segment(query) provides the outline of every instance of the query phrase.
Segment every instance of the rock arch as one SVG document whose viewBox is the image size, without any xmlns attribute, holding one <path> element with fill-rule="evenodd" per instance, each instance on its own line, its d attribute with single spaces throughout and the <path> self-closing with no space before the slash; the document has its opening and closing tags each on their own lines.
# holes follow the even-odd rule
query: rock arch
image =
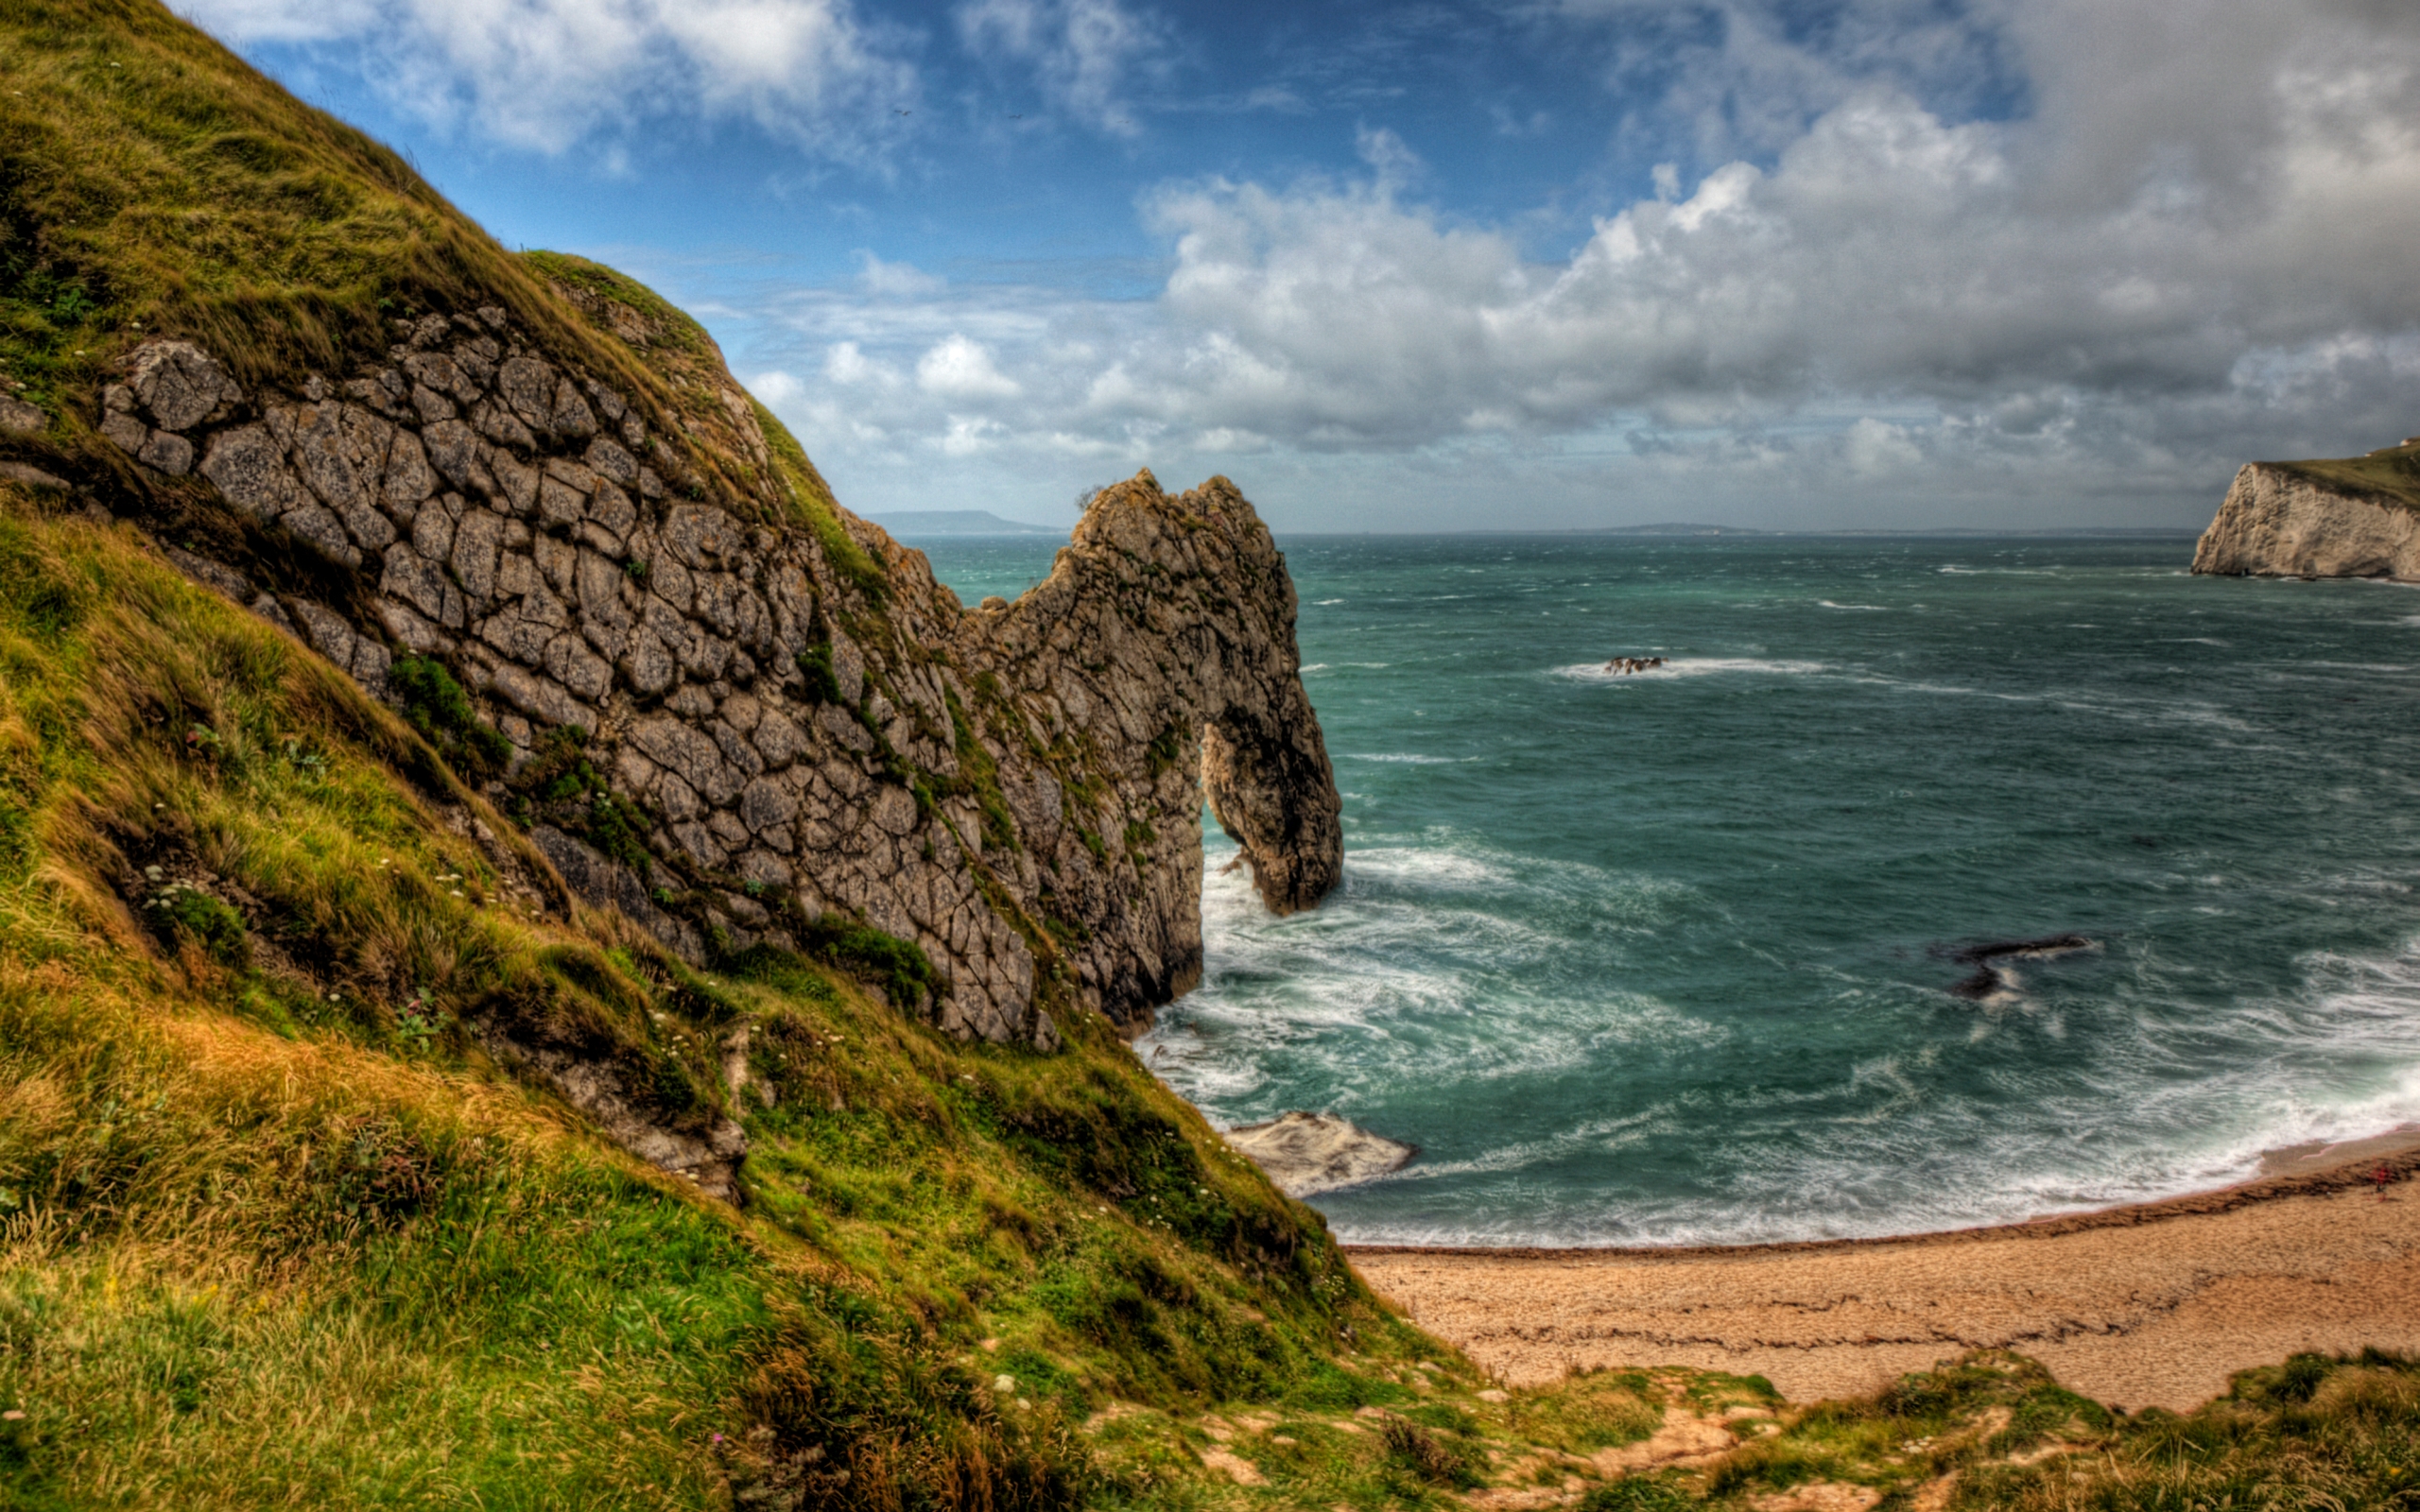
<svg viewBox="0 0 2420 1512">
<path fill-rule="evenodd" d="M 384 364 L 248 392 L 206 352 L 183 342 L 146 342 L 96 404 L 96 425 L 164 501 L 214 493 L 242 528 L 209 539 L 285 542 L 216 557 L 168 549 L 182 567 L 288 628 L 382 695 L 394 656 L 432 657 L 456 670 L 523 763 L 566 729 L 643 821 L 646 856 L 622 865 L 546 821 L 531 833 L 578 892 L 621 910 L 686 954 L 785 939 L 835 910 L 922 947 L 936 968 L 933 1019 L 956 1035 L 1050 1048 L 1058 1034 L 1039 1000 L 1051 980 L 1131 1031 L 1200 979 L 1202 798 L 1241 845 L 1263 900 L 1281 914 L 1314 905 L 1341 873 L 1340 800 L 1298 664 L 1293 588 L 1267 527 L 1226 478 L 1170 497 L 1147 472 L 1098 495 L 1047 579 L 1011 605 L 964 610 L 917 554 L 783 474 L 752 406 L 712 357 L 700 370 L 721 398 L 711 421 L 680 421 L 693 440 L 742 459 L 751 495 L 725 495 L 717 472 L 689 467 L 636 396 L 534 344 L 500 309 L 398 322 Z"/>
<path fill-rule="evenodd" d="M 1120 774 L 1138 885 L 1127 900 L 1114 895 L 1071 899 L 1099 945 L 1078 955 L 1104 1011 L 1131 1028 L 1199 981 L 1201 968 L 1201 806 L 1205 796 L 1219 824 L 1238 843 L 1263 902 L 1280 915 L 1314 906 L 1341 877 L 1340 805 L 1321 730 L 1300 677 L 1295 591 L 1270 531 L 1224 476 L 1171 497 L 1147 470 L 1096 496 L 1048 578 L 1006 608 L 969 614 L 960 642 L 967 662 L 990 661 L 1063 743 L 1071 738 Z M 1082 873 L 1085 849 L 1059 845 L 1059 871 Z"/>
</svg>

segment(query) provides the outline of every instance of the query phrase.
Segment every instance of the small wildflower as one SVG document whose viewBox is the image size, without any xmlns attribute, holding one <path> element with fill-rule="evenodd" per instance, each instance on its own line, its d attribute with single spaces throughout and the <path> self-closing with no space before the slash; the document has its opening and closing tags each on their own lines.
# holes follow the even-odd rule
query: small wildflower
<svg viewBox="0 0 2420 1512">
<path fill-rule="evenodd" d="M 21 1410 L 11 1409 L 0 1413 L 0 1420 L 10 1421 L 20 1421 L 26 1419 L 26 1414 Z"/>
</svg>

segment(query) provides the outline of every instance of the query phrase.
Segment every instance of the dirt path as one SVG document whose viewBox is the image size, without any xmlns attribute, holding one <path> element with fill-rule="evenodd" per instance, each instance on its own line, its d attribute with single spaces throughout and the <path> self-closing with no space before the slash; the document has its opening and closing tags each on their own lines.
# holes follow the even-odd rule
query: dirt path
<svg viewBox="0 0 2420 1512">
<path fill-rule="evenodd" d="M 1796 1401 L 1873 1391 L 1899 1374 L 1980 1346 L 2013 1347 L 2041 1361 L 2073 1390 L 2122 1406 L 2187 1409 L 2223 1391 L 2231 1372 L 2308 1349 L 2344 1351 L 2367 1345 L 2420 1352 L 2420 1133 L 2403 1131 L 2376 1141 L 2277 1153 L 2270 1178 L 2224 1192 L 2078 1217 L 1909 1239 L 1700 1250 L 1484 1251 L 1355 1247 L 1350 1256 L 1373 1286 L 1485 1366 L 1515 1384 L 1555 1378 L 1567 1366 L 1675 1365 L 1761 1374 Z M 2382 1163 L 2395 1177 L 2381 1198 L 2368 1179 Z"/>
</svg>

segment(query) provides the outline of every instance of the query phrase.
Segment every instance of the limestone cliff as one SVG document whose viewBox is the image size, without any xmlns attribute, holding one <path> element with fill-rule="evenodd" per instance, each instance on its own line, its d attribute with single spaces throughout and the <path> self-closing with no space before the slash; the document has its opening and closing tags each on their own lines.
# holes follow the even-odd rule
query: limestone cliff
<svg viewBox="0 0 2420 1512">
<path fill-rule="evenodd" d="M 2409 442 L 2359 458 L 2322 462 L 2245 464 L 2239 471 L 2216 516 L 2197 545 L 2192 571 L 2211 575 L 2388 577 L 2420 580 L 2420 512 L 2415 512 L 2420 448 Z"/>
<path fill-rule="evenodd" d="M 97 400 L 93 424 L 123 455 L 121 509 L 145 517 L 178 564 L 295 633 L 375 692 L 415 707 L 426 729 L 529 833 L 577 893 L 621 911 L 692 959 L 875 931 L 921 949 L 890 957 L 914 1006 L 958 1036 L 1052 1048 L 1051 1005 L 1097 1009 L 1131 1031 L 1199 979 L 1201 800 L 1240 843 L 1264 900 L 1281 913 L 1315 904 L 1340 872 L 1339 803 L 1315 716 L 1297 674 L 1294 591 L 1267 528 L 1226 479 L 1170 497 L 1147 472 L 1098 495 L 1047 580 L 1015 602 L 965 610 L 917 554 L 834 506 L 802 452 L 731 380 L 703 335 L 593 271 L 550 286 L 561 311 L 669 387 L 675 403 L 495 306 L 395 318 L 386 351 L 351 371 L 245 384 L 218 355 L 182 339 L 139 344 Z M 483 719 L 443 716 L 444 696 L 458 681 Z"/>
</svg>

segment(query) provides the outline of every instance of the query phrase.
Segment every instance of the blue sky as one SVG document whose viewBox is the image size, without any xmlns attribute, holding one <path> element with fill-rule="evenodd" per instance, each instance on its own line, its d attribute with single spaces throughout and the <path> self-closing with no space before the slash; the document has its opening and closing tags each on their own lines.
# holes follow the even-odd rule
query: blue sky
<svg viewBox="0 0 2420 1512">
<path fill-rule="evenodd" d="M 742 379 L 789 421 L 853 508 L 976 507 L 1062 524 L 1080 490 L 1149 465 L 1171 487 L 1226 472 L 1281 529 L 1570 528 L 1684 518 L 1780 527 L 2200 524 L 2241 459 L 2365 451 L 2420 429 L 2420 9 L 2385 0 L 1534 0 L 1512 4 L 1211 5 L 1091 0 L 185 0 L 181 9 L 301 94 L 382 135 L 508 244 L 573 249 L 639 275 L 706 321 Z"/>
</svg>

